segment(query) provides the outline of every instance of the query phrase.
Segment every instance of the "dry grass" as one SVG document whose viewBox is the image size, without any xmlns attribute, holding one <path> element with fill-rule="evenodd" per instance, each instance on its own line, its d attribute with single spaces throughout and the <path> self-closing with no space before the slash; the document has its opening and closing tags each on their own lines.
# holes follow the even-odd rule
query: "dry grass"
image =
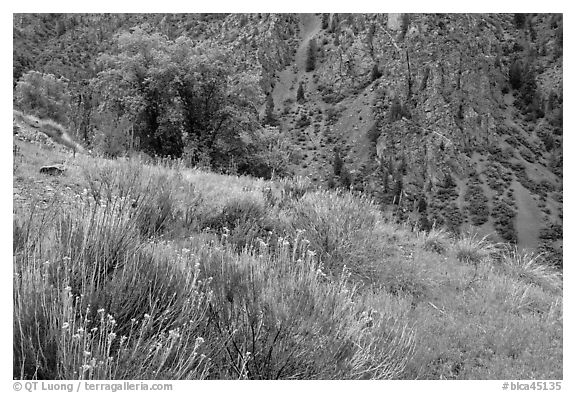
<svg viewBox="0 0 576 393">
<path fill-rule="evenodd" d="M 14 378 L 172 379 L 181 378 L 267 379 L 402 378 L 415 379 L 562 378 L 562 276 L 545 264 L 544 257 L 504 249 L 472 235 L 453 241 L 439 228 L 417 238 L 411 232 L 387 222 L 370 200 L 348 192 L 314 191 L 301 181 L 266 182 L 249 178 L 224 176 L 187 169 L 173 162 L 148 166 L 136 160 L 104 160 L 86 157 L 75 160 L 84 169 L 70 172 L 86 189 L 73 209 L 60 210 L 57 204 L 42 211 L 14 212 Z M 266 189 L 279 193 L 267 200 Z"/>
<path fill-rule="evenodd" d="M 554 291 L 561 291 L 563 283 L 562 273 L 553 264 L 546 262 L 546 255 L 542 253 L 538 254 L 534 252 L 519 251 L 517 247 L 510 247 L 503 255 L 502 261 L 504 266 L 510 274 L 515 275 L 530 284 L 535 284 Z"/>
<path fill-rule="evenodd" d="M 471 235 L 463 235 L 457 240 L 454 246 L 456 257 L 459 261 L 472 264 L 477 264 L 497 254 L 500 250 L 500 246 L 489 241 L 488 236 L 480 237 L 475 234 Z"/>
</svg>

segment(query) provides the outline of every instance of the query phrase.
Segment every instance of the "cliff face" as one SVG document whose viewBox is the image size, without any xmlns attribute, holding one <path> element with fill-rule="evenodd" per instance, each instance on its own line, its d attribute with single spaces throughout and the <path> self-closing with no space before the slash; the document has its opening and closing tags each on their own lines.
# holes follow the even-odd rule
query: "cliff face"
<svg viewBox="0 0 576 393">
<path fill-rule="evenodd" d="M 300 43 L 309 47 L 311 39 L 315 42 L 313 71 L 293 70 L 290 77 L 282 78 L 291 82 L 294 96 L 298 85 L 302 84 L 306 97 L 300 102 L 276 100 L 285 130 L 294 134 L 294 141 L 302 150 L 302 162 L 296 171 L 329 183 L 339 183 L 342 175 L 333 176 L 331 162 L 336 148 L 350 173 L 348 182 L 381 198 L 385 204 L 391 204 L 400 217 L 446 225 L 456 231 L 470 229 L 485 234 L 496 231 L 499 238 L 529 247 L 543 246 L 550 251 L 552 241 L 545 239 L 551 228 L 562 227 L 562 174 L 558 164 L 562 154 L 561 98 L 562 94 L 561 16 L 555 15 L 348 15 L 315 15 L 322 28 Z M 520 69 L 520 83 L 511 80 L 514 66 Z M 428 208 L 414 214 L 419 204 Z"/>
</svg>

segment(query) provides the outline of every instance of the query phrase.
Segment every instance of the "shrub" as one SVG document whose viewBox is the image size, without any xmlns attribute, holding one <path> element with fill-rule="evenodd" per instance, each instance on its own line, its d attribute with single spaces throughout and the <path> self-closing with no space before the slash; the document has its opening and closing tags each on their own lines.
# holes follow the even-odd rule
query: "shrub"
<svg viewBox="0 0 576 393">
<path fill-rule="evenodd" d="M 518 89 L 522 86 L 523 82 L 523 75 L 524 71 L 522 63 L 518 60 L 515 60 L 510 67 L 509 74 L 509 80 L 511 85 L 513 89 Z"/>
<path fill-rule="evenodd" d="M 331 275 L 339 275 L 345 264 L 356 280 L 374 281 L 379 271 L 381 249 L 382 245 L 377 239 L 379 214 L 376 206 L 371 201 L 364 197 L 357 197 L 348 192 L 314 192 L 307 194 L 294 204 L 287 219 L 287 224 L 294 234 L 298 230 L 305 230 L 303 235 L 310 243 L 310 249 L 318 253 L 320 261 Z"/>
<path fill-rule="evenodd" d="M 57 220 L 35 223 L 43 227 L 42 233 L 26 240 L 25 252 L 15 256 L 14 269 L 17 276 L 14 285 L 14 377 L 24 379 L 34 378 L 49 379 L 98 379 L 205 378 L 209 360 L 199 354 L 201 328 L 205 319 L 206 293 L 202 284 L 197 281 L 198 271 L 189 253 L 178 254 L 163 248 L 143 245 L 126 211 L 98 206 L 94 217 L 86 215 L 82 210 L 72 211 Z M 41 247 L 48 242 L 51 247 Z"/>
<path fill-rule="evenodd" d="M 296 123 L 296 126 L 299 128 L 304 128 L 308 127 L 311 123 L 310 119 L 306 114 L 302 114 L 298 119 Z"/>
<path fill-rule="evenodd" d="M 427 233 L 421 231 L 418 235 L 423 245 L 423 248 L 427 251 L 435 252 L 439 254 L 443 254 L 447 251 L 450 239 L 448 232 L 443 228 L 438 228 L 434 227 Z"/>
<path fill-rule="evenodd" d="M 17 83 L 15 91 L 15 100 L 20 109 L 44 119 L 48 118 L 65 125 L 68 123 L 68 116 L 70 112 L 70 96 L 67 82 L 63 79 L 57 79 L 53 74 L 45 74 L 35 71 L 29 71 L 23 75 Z"/>
<path fill-rule="evenodd" d="M 379 69 L 377 64 L 374 64 L 371 73 L 371 80 L 372 82 L 378 79 L 382 76 L 382 72 Z"/>
<path fill-rule="evenodd" d="M 305 68 L 306 72 L 310 72 L 314 70 L 315 69 L 316 55 L 316 43 L 314 39 L 310 39 L 307 53 L 306 66 Z"/>
<path fill-rule="evenodd" d="M 389 113 L 389 120 L 390 122 L 394 122 L 401 119 L 403 115 L 403 109 L 399 99 L 395 97 L 392 102 Z"/>
<path fill-rule="evenodd" d="M 516 231 L 514 225 L 514 218 L 516 214 L 509 204 L 502 200 L 497 200 L 493 205 L 491 216 L 493 217 L 494 221 L 494 226 L 497 232 L 501 235 L 504 240 L 508 242 L 515 243 L 517 239 L 516 236 Z"/>
<path fill-rule="evenodd" d="M 509 248 L 504 254 L 502 261 L 505 268 L 509 272 L 530 284 L 535 284 L 549 290 L 558 291 L 562 290 L 562 272 L 546 261 L 546 255 L 541 253 L 537 254 L 531 251 L 521 251 L 515 246 Z"/>
<path fill-rule="evenodd" d="M 266 214 L 265 208 L 260 201 L 250 197 L 230 199 L 223 207 L 221 212 L 207 220 L 204 225 L 214 230 L 225 237 L 230 243 L 235 245 L 239 249 L 252 245 L 257 237 L 266 237 L 267 232 L 272 228 Z"/>
<path fill-rule="evenodd" d="M 300 82 L 298 88 L 296 97 L 296 101 L 299 103 L 303 102 L 305 99 L 304 90 L 302 82 Z"/>
<path fill-rule="evenodd" d="M 257 253 L 246 251 L 237 256 L 226 250 L 202 249 L 201 253 L 203 274 L 212 277 L 213 296 L 209 307 L 210 338 L 217 350 L 213 359 L 213 373 L 220 378 L 259 379 L 330 379 L 399 378 L 412 354 L 412 333 L 393 313 L 373 314 L 347 281 L 346 274 L 327 281 L 320 264 L 307 249 L 306 243 L 296 239 L 292 245 L 284 239 L 279 248 L 272 252 L 263 242 Z"/>
<path fill-rule="evenodd" d="M 498 246 L 488 241 L 486 236 L 480 238 L 475 234 L 473 235 L 463 236 L 458 239 L 455 245 L 456 258 L 461 262 L 477 265 L 485 259 L 493 257 L 498 251 Z"/>
<path fill-rule="evenodd" d="M 464 198 L 468 204 L 467 208 L 471 218 L 472 224 L 478 226 L 487 223 L 490 212 L 488 206 L 488 200 L 479 184 L 477 176 L 472 179 L 472 184 L 467 189 Z"/>
</svg>

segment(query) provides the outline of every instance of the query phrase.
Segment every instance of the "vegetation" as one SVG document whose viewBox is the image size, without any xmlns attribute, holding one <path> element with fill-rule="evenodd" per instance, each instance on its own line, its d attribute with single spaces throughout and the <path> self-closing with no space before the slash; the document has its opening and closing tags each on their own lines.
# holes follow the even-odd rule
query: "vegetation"
<svg viewBox="0 0 576 393">
<path fill-rule="evenodd" d="M 14 327 L 13 374 L 15 378 L 154 379 L 334 379 L 558 379 L 562 378 L 563 119 L 562 70 L 563 23 L 561 14 L 400 14 L 394 29 L 388 14 L 13 14 L 14 174 Z M 52 176 L 38 169 L 49 164 L 65 169 Z M 528 245 L 538 253 L 526 252 L 514 244 Z M 515 228 L 529 220 L 533 228 Z"/>
<path fill-rule="evenodd" d="M 445 232 L 432 230 L 423 243 L 404 250 L 413 235 L 385 220 L 371 200 L 346 192 L 314 191 L 300 179 L 271 182 L 192 171 L 177 163 L 149 167 L 138 161 L 108 161 L 78 156 L 69 174 L 87 190 L 74 196 L 75 207 L 62 210 L 59 200 L 43 211 L 17 210 L 14 219 L 14 378 L 119 379 L 174 379 L 433 378 L 524 377 L 561 378 L 562 308 L 559 273 L 531 255 L 503 254 L 484 240 L 452 240 Z"/>
<path fill-rule="evenodd" d="M 315 69 L 316 59 L 316 41 L 312 38 L 309 42 L 306 61 L 306 69 L 305 67 L 306 72 L 310 72 L 314 70 Z"/>
<path fill-rule="evenodd" d="M 305 100 L 304 89 L 302 82 L 300 82 L 298 88 L 296 96 L 296 100 L 298 103 L 302 103 Z"/>
<path fill-rule="evenodd" d="M 23 110 L 42 119 L 50 119 L 65 125 L 68 123 L 68 115 L 70 111 L 70 96 L 67 83 L 62 78 L 58 78 L 51 74 L 45 74 L 35 71 L 29 71 L 23 75 L 16 84 L 15 95 L 15 103 Z"/>
</svg>

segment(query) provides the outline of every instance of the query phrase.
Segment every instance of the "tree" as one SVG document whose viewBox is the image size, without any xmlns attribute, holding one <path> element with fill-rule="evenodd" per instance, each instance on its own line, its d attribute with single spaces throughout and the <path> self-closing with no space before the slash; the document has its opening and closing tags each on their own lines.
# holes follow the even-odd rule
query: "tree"
<svg viewBox="0 0 576 393">
<path fill-rule="evenodd" d="M 303 84 L 300 82 L 298 87 L 297 92 L 296 98 L 297 102 L 302 102 L 305 100 Z"/>
<path fill-rule="evenodd" d="M 523 80 L 523 72 L 524 72 L 522 64 L 519 60 L 515 60 L 512 64 L 509 71 L 509 80 L 511 85 L 513 89 L 518 89 L 522 86 Z"/>
<path fill-rule="evenodd" d="M 264 124 L 268 124 L 269 125 L 274 126 L 277 124 L 277 120 L 275 115 L 274 114 L 274 102 L 273 98 L 271 94 L 268 94 L 266 98 L 266 104 L 264 118 Z"/>
<path fill-rule="evenodd" d="M 323 13 L 322 16 L 322 22 L 321 20 L 322 25 L 322 29 L 327 30 L 329 26 L 329 22 L 330 14 L 328 13 Z"/>
<path fill-rule="evenodd" d="M 253 133 L 259 126 L 258 112 L 263 100 L 257 77 L 244 72 L 236 72 L 230 64 L 230 53 L 204 44 L 197 44 L 188 37 L 180 37 L 173 42 L 158 33 L 150 34 L 137 27 L 130 33 L 123 33 L 117 38 L 118 54 L 101 56 L 99 60 L 103 70 L 94 81 L 95 90 L 100 91 L 102 104 L 98 110 L 114 113 L 119 117 L 126 116 L 130 121 L 143 149 L 153 155 L 181 157 L 185 151 L 191 165 L 207 158 L 215 169 L 227 169 L 232 161 L 248 167 L 248 148 L 241 135 Z"/>
<path fill-rule="evenodd" d="M 526 14 L 522 13 L 515 13 L 514 16 L 514 20 L 515 26 L 519 29 L 520 29 L 524 28 L 526 21 Z"/>
<path fill-rule="evenodd" d="M 382 76 L 382 72 L 379 69 L 377 64 L 375 63 L 373 66 L 371 73 L 371 81 L 374 81 L 378 79 Z"/>
<path fill-rule="evenodd" d="M 420 213 L 426 213 L 427 209 L 427 205 L 425 196 L 422 195 L 419 200 L 418 202 L 417 211 Z"/>
<path fill-rule="evenodd" d="M 51 74 L 45 74 L 35 71 L 27 71 L 16 84 L 15 95 L 16 105 L 25 111 L 41 118 L 49 118 L 65 125 L 68 124 L 70 109 L 70 95 L 67 81 L 61 78 L 57 78 Z"/>
<path fill-rule="evenodd" d="M 316 43 L 314 39 L 310 39 L 309 43 L 306 62 L 306 66 L 305 68 L 306 72 L 310 72 L 314 70 L 315 69 L 316 53 Z"/>
<path fill-rule="evenodd" d="M 339 150 L 335 148 L 334 151 L 333 167 L 333 171 L 335 176 L 340 176 L 342 171 L 343 163 Z"/>
<path fill-rule="evenodd" d="M 389 113 L 389 118 L 390 122 L 394 122 L 401 119 L 403 114 L 402 107 L 402 106 L 397 96 L 393 98 Z"/>
<path fill-rule="evenodd" d="M 394 189 L 393 193 L 395 204 L 399 205 L 400 204 L 402 192 L 404 187 L 403 184 L 403 178 L 401 172 L 397 172 L 397 175 L 395 179 Z"/>
</svg>

